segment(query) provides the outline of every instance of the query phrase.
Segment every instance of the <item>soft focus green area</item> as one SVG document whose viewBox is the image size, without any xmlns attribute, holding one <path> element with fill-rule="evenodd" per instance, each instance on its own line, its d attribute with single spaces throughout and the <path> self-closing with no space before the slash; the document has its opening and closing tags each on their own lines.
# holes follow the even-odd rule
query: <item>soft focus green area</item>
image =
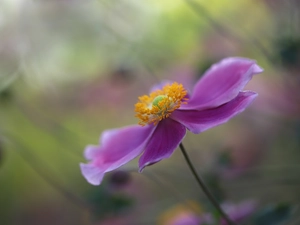
<svg viewBox="0 0 300 225">
<path fill-rule="evenodd" d="M 116 0 L 52 0 L 1 0 L 0 5 L 0 218 L 0 225 L 70 225 L 83 224 L 126 225 L 155 224 L 168 225 L 161 216 L 171 207 L 191 199 L 199 201 L 203 211 L 210 211 L 210 206 L 191 175 L 179 151 L 170 158 L 145 169 L 143 173 L 139 174 L 136 160 L 121 168 L 131 174 L 108 174 L 101 186 L 94 187 L 86 182 L 80 173 L 79 162 L 86 162 L 82 152 L 87 144 L 98 144 L 101 131 L 139 122 L 134 116 L 134 106 L 139 95 L 146 94 L 153 84 L 165 79 L 175 80 L 191 88 L 195 82 L 210 65 L 225 57 L 240 56 L 255 59 L 266 71 L 251 81 L 247 88 L 259 93 L 257 100 L 243 113 L 226 124 L 198 135 L 187 133 L 184 143 L 198 171 L 203 174 L 208 184 L 220 201 L 240 202 L 251 198 L 258 202 L 256 216 L 244 223 L 281 220 L 290 225 L 299 224 L 300 116 L 300 7 L 298 1 L 270 0 L 213 0 L 209 1 L 199 0 Z M 275 205 L 285 203 L 284 212 L 269 209 L 270 204 Z"/>
</svg>

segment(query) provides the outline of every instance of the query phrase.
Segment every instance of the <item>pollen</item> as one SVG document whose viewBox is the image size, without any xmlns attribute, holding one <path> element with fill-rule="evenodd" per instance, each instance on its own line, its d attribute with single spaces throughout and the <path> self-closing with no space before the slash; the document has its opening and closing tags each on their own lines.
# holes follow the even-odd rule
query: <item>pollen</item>
<svg viewBox="0 0 300 225">
<path fill-rule="evenodd" d="M 165 85 L 161 90 L 157 90 L 153 92 L 148 95 L 144 95 L 138 98 L 138 102 L 135 105 L 136 118 L 139 118 L 139 124 L 143 126 L 148 124 L 152 124 L 156 125 L 162 120 L 169 117 L 173 111 L 179 108 L 182 104 L 186 104 L 188 99 L 186 97 L 188 92 L 184 88 L 182 84 L 178 84 L 177 82 L 173 82 L 175 83 Z"/>
</svg>

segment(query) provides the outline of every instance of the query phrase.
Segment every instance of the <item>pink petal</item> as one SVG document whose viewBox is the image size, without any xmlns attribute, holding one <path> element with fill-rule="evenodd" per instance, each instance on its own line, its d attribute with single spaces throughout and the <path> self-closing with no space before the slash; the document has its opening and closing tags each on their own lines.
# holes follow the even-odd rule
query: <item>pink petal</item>
<svg viewBox="0 0 300 225">
<path fill-rule="evenodd" d="M 140 172 L 147 166 L 158 162 L 163 159 L 170 157 L 174 151 L 178 146 L 184 137 L 186 133 L 186 128 L 179 123 L 171 119 L 165 119 L 160 121 L 157 127 L 149 141 L 142 156 L 140 157 L 139 164 Z"/>
<path fill-rule="evenodd" d="M 80 167 L 81 171 L 82 174 L 89 183 L 93 185 L 99 185 L 102 181 L 104 175 L 103 170 L 102 170 L 96 166 L 91 164 L 88 164 L 80 163 Z"/>
<path fill-rule="evenodd" d="M 92 161 L 88 164 L 80 164 L 81 170 L 83 175 L 90 184 L 96 185 L 100 184 L 105 173 L 115 169 L 123 165 L 131 160 L 141 154 L 148 140 L 155 129 L 155 126 L 151 125 L 143 127 L 138 125 L 134 125 L 112 130 L 105 131 L 101 136 L 101 146 L 87 146 L 85 152 L 85 156 L 88 160 Z"/>
<path fill-rule="evenodd" d="M 91 160 L 96 156 L 99 151 L 99 146 L 93 145 L 89 145 L 85 148 L 84 155 L 87 160 Z"/>
<path fill-rule="evenodd" d="M 176 217 L 171 220 L 173 221 L 168 222 L 167 225 L 201 225 L 202 223 L 200 216 L 195 213 L 185 212 L 178 212 L 177 215 L 173 215 Z"/>
<path fill-rule="evenodd" d="M 212 66 L 195 85 L 192 95 L 187 105 L 182 105 L 180 109 L 197 109 L 195 110 L 206 109 L 216 107 L 228 102 L 235 98 L 238 94 L 250 80 L 254 74 L 262 73 L 263 69 L 258 66 L 254 60 L 243 58 L 227 58 Z"/>
<path fill-rule="evenodd" d="M 248 200 L 237 204 L 229 203 L 225 203 L 221 205 L 221 206 L 228 216 L 234 221 L 238 223 L 242 223 L 241 222 L 246 219 L 254 213 L 257 206 L 257 202 L 253 200 Z M 221 225 L 225 225 L 227 224 L 226 221 L 222 219 L 221 221 Z"/>
<path fill-rule="evenodd" d="M 170 117 L 175 120 L 184 125 L 188 129 L 192 132 L 197 134 L 215 126 L 222 124 L 226 122 L 234 116 L 243 111 L 254 99 L 258 95 L 254 92 L 246 91 L 244 92 L 240 92 L 236 98 L 229 102 L 221 106 L 212 109 L 200 110 L 202 111 L 196 110 L 176 110 L 172 113 Z"/>
</svg>

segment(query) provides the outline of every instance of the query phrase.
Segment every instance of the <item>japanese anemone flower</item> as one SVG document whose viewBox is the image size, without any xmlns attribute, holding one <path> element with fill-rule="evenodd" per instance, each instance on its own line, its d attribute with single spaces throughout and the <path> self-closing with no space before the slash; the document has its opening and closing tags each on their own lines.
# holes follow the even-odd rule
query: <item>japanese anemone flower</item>
<svg viewBox="0 0 300 225">
<path fill-rule="evenodd" d="M 169 158 L 182 141 L 186 133 L 186 129 L 193 133 L 198 134 L 208 129 L 226 122 L 233 117 L 247 108 L 252 101 L 256 98 L 257 94 L 251 91 L 241 91 L 250 80 L 254 74 L 262 73 L 263 69 L 258 66 L 254 60 L 243 58 L 232 57 L 224 59 L 210 68 L 195 85 L 192 94 L 188 93 L 186 89 L 181 84 L 164 81 L 152 88 L 150 95 L 141 96 L 135 106 L 136 117 L 139 118 L 139 125 L 133 125 L 111 130 L 107 130 L 102 133 L 100 140 L 100 145 L 95 146 L 91 145 L 87 146 L 84 153 L 85 158 L 90 161 L 88 164 L 80 164 L 82 174 L 88 182 L 94 185 L 99 185 L 101 182 L 105 173 L 116 169 L 140 155 L 139 164 L 140 173 L 145 167 L 158 162 L 166 158 Z"/>
</svg>

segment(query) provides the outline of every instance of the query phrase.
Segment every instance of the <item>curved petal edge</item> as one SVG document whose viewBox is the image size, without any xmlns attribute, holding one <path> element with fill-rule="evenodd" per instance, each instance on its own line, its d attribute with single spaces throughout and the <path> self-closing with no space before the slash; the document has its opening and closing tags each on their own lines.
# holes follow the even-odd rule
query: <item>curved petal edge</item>
<svg viewBox="0 0 300 225">
<path fill-rule="evenodd" d="M 139 173 L 147 166 L 151 165 L 171 156 L 174 151 L 178 146 L 184 137 L 186 133 L 186 128 L 181 124 L 171 119 L 164 119 L 158 124 L 156 130 L 155 130 L 146 146 L 145 150 L 143 154 L 139 160 Z"/>
<path fill-rule="evenodd" d="M 104 171 L 101 170 L 101 168 L 99 168 L 93 165 L 89 164 L 80 163 L 80 166 L 81 172 L 84 177 L 90 184 L 95 185 L 100 185 L 100 184 L 102 181 L 104 175 Z"/>
<path fill-rule="evenodd" d="M 118 129 L 109 130 L 102 133 L 101 138 L 101 142 L 102 142 L 100 146 L 94 146 L 90 145 L 86 147 L 85 152 L 85 157 L 91 161 L 87 164 L 80 164 L 81 172 L 88 182 L 94 185 L 99 185 L 101 182 L 105 173 L 113 170 L 121 166 L 130 161 L 142 153 L 148 141 L 155 129 L 155 126 L 149 125 L 144 127 L 137 125 L 129 126 Z"/>
<path fill-rule="evenodd" d="M 214 64 L 210 69 L 208 69 L 201 79 L 197 82 L 195 86 L 191 97 L 187 104 L 180 107 L 181 110 L 200 110 L 212 108 L 225 104 L 233 99 L 242 91 L 245 86 L 251 79 L 253 75 L 260 73 L 264 70 L 257 65 L 255 60 L 248 59 L 246 58 L 232 57 L 221 60 L 219 63 Z"/>
<path fill-rule="evenodd" d="M 219 125 L 227 122 L 231 118 L 245 110 L 250 104 L 257 96 L 257 93 L 250 91 L 239 92 L 238 96 L 231 101 L 218 107 L 210 109 L 202 110 L 178 110 L 173 112 L 170 117 L 175 120 L 184 125 L 187 129 L 196 134 L 200 133 L 206 130 Z"/>
</svg>

